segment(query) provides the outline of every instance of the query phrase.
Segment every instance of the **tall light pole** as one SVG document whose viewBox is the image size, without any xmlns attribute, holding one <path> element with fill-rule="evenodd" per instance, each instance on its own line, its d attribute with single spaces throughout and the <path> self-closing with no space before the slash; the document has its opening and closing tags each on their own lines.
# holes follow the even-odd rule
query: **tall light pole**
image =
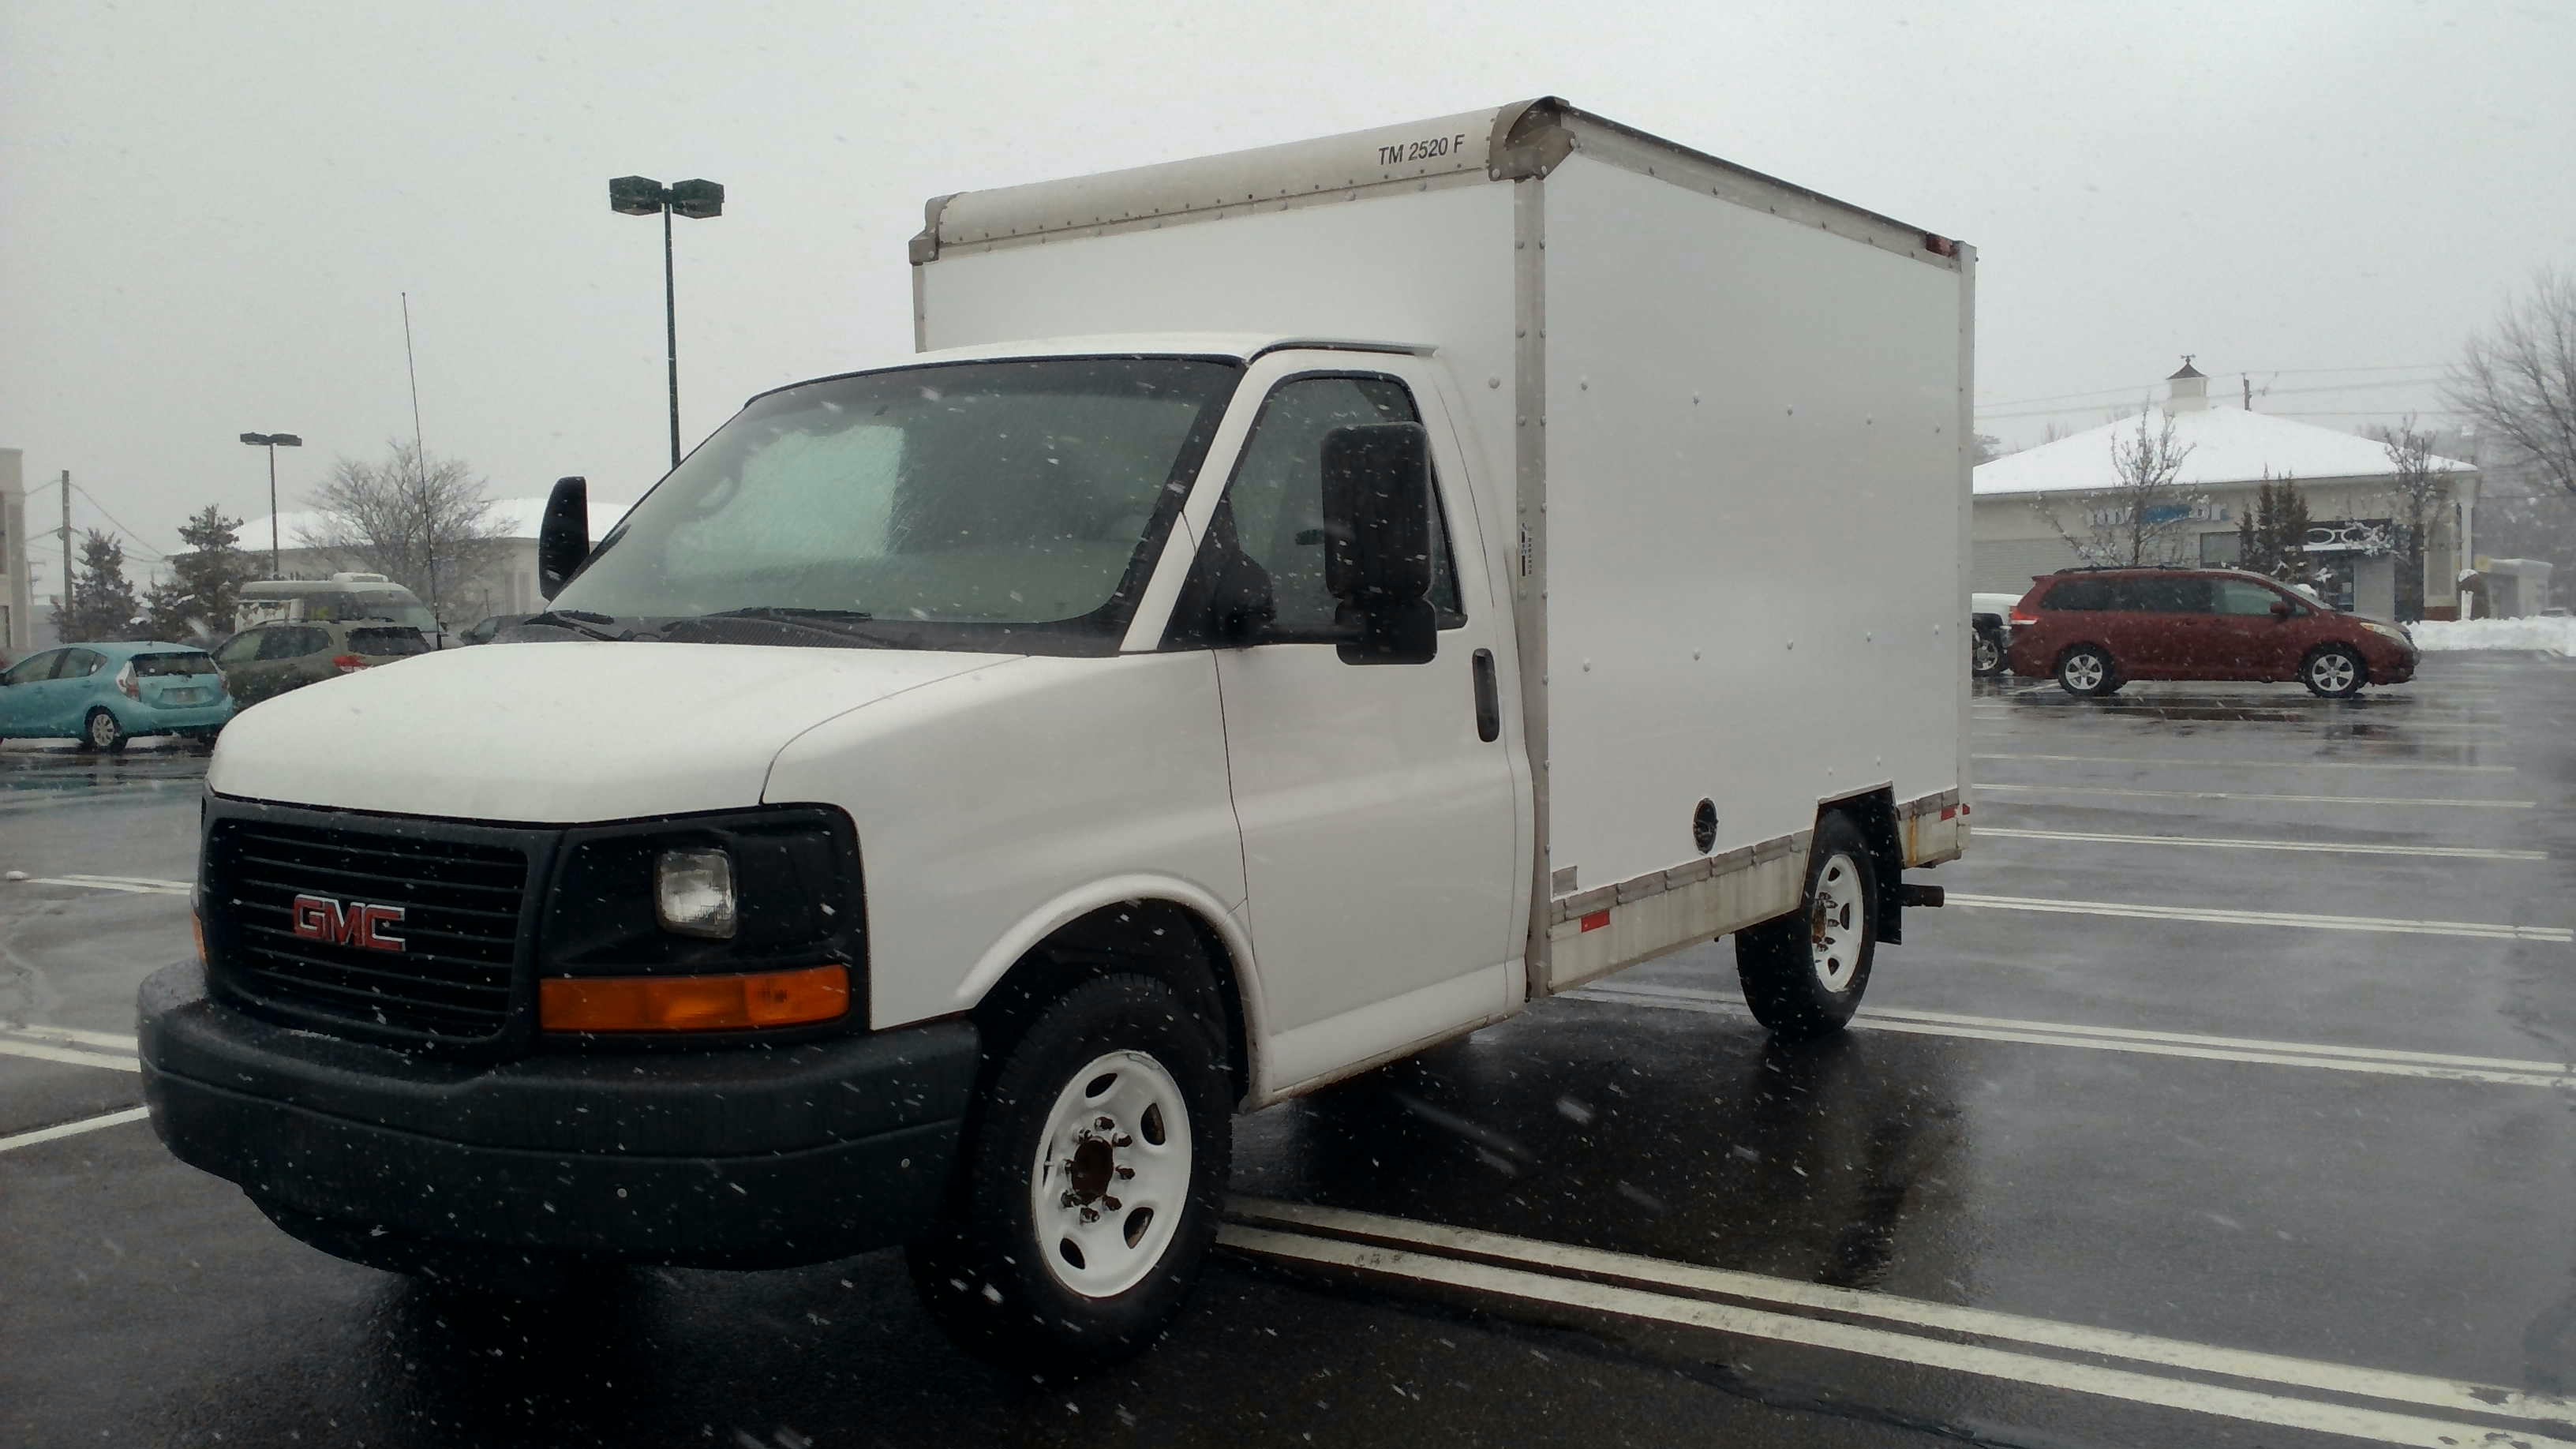
<svg viewBox="0 0 2576 1449">
<path fill-rule="evenodd" d="M 300 436 L 284 433 L 267 434 L 247 432 L 240 435 L 240 441 L 246 445 L 263 446 L 268 449 L 269 473 L 269 499 L 271 506 L 272 545 L 271 578 L 282 577 L 279 560 L 280 552 L 278 532 L 278 503 L 276 485 L 275 448 L 280 447 L 299 447 L 303 444 Z"/>
<path fill-rule="evenodd" d="M 721 184 L 697 178 L 667 186 L 644 176 L 613 178 L 609 184 L 612 209 L 626 215 L 661 215 L 665 226 L 666 358 L 669 392 L 669 423 L 672 466 L 676 467 L 682 458 L 676 363 L 676 317 L 671 216 L 676 215 L 700 220 L 721 215 L 725 189 Z"/>
</svg>

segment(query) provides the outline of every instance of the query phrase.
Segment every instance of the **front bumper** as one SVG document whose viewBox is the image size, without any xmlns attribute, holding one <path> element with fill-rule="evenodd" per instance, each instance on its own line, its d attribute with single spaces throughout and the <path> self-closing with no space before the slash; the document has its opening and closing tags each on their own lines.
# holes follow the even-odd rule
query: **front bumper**
<svg viewBox="0 0 2576 1449">
<path fill-rule="evenodd" d="M 978 1036 L 971 1023 L 953 1021 L 788 1046 L 542 1054 L 496 1064 L 452 1063 L 278 1026 L 208 999 L 202 967 L 192 962 L 166 968 L 145 981 L 137 1003 L 144 1092 L 156 1132 L 179 1159 L 240 1185 L 248 1195 L 307 1213 L 450 1242 L 544 1249 L 596 1260 L 711 1267 L 779 1267 L 830 1260 L 919 1236 L 941 1203 L 977 1074 Z"/>
</svg>

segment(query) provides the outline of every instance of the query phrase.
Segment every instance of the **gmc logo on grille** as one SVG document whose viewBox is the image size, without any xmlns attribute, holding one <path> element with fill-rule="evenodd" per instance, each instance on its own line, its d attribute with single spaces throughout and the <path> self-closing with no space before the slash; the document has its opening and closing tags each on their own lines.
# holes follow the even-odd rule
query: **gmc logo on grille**
<svg viewBox="0 0 2576 1449">
<path fill-rule="evenodd" d="M 400 953 L 407 949 L 402 939 L 387 933 L 385 928 L 403 922 L 406 913 L 404 907 L 356 903 L 310 895 L 297 895 L 291 906 L 293 935 L 318 942 Z"/>
</svg>

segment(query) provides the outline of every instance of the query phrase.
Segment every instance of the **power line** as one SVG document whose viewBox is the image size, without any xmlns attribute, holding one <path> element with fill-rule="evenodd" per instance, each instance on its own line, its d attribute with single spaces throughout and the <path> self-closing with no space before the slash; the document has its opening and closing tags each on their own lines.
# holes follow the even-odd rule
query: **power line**
<svg viewBox="0 0 2576 1449">
<path fill-rule="evenodd" d="M 2296 388 L 2264 388 L 2256 390 L 2257 398 L 2324 393 L 2377 390 L 2433 385 L 2444 380 L 2437 377 L 2420 377 L 2382 381 L 2327 384 Z M 1980 410 L 1976 415 L 1980 421 L 1996 421 L 2024 417 L 2054 416 L 2126 405 L 2119 401 L 2104 399 L 2088 403 L 2074 403 L 2058 407 L 2036 408 L 2004 412 Z"/>
<path fill-rule="evenodd" d="M 2380 365 L 2344 368 L 2251 368 L 2237 367 L 2213 368 L 2207 373 L 2209 377 L 2263 375 L 2271 377 L 2389 372 L 2420 372 L 2447 367 L 2444 362 L 2400 365 Z M 1985 408 L 2017 407 L 2027 404 L 2117 396 L 2133 391 L 2147 391 L 2152 389 L 2150 384 L 2146 387 L 2119 387 L 1993 401 L 1980 405 Z"/>
<path fill-rule="evenodd" d="M 147 561 L 158 562 L 167 561 L 168 555 L 154 551 L 139 541 L 138 532 L 119 520 L 79 483 L 75 482 L 70 485 L 71 489 L 85 499 L 123 535 L 128 548 L 146 556 Z M 68 528 L 72 520 L 66 517 L 63 525 Z"/>
</svg>

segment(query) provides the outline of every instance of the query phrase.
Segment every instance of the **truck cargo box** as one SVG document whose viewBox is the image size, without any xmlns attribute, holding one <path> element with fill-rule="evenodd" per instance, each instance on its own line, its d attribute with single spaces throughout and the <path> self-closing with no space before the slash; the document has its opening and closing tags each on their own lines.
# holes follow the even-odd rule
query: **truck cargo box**
<svg viewBox="0 0 2576 1449">
<path fill-rule="evenodd" d="M 942 349 L 1031 337 L 1206 329 L 1370 341 L 1445 358 L 1473 433 L 1478 508 L 1517 594 L 1519 671 L 1538 842 L 1528 955 L 1534 996 L 1794 908 L 1819 807 L 1849 800 L 1874 818 L 1888 868 L 1955 858 L 1966 844 L 1967 590 L 1974 252 L 1971 247 L 1657 139 L 1548 99 L 1340 137 L 932 201 L 914 249 L 917 344 Z"/>
</svg>

